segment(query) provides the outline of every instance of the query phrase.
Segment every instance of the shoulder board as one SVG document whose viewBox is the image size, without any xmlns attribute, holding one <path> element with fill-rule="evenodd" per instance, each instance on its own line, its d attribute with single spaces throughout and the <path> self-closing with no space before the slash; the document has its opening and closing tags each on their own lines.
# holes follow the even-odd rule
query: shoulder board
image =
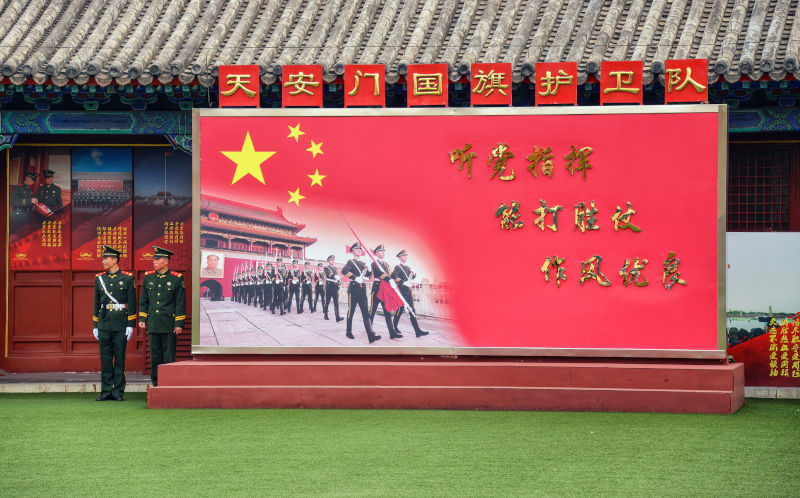
<svg viewBox="0 0 800 498">
<path fill-rule="evenodd" d="M 121 271 L 122 274 L 123 272 L 123 274 L 128 276 L 132 276 L 132 273 L 130 272 L 125 271 Z"/>
<path fill-rule="evenodd" d="M 96 274 L 96 278 L 97 277 L 101 276 L 105 274 L 105 272 L 101 272 L 101 273 Z"/>
<path fill-rule="evenodd" d="M 174 271 L 170 271 L 170 274 L 177 277 L 182 277 L 182 274 Z"/>
<path fill-rule="evenodd" d="M 149 270 L 151 271 L 147 271 L 146 270 L 145 275 L 150 275 L 156 272 L 154 271 L 156 270 Z"/>
</svg>

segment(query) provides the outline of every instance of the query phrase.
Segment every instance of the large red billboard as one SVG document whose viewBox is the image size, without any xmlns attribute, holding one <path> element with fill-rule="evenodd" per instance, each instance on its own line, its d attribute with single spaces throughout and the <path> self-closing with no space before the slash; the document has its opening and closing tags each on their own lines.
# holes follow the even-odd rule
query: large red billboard
<svg viewBox="0 0 800 498">
<path fill-rule="evenodd" d="M 216 352 L 219 346 L 262 347 L 264 352 L 280 352 L 288 346 L 348 352 L 354 347 L 380 352 L 465 351 L 500 354 L 551 350 L 558 354 L 614 354 L 718 357 L 724 356 L 724 205 L 726 120 L 724 106 L 699 106 L 532 109 L 478 109 L 372 110 L 368 113 L 338 110 L 195 111 L 195 204 L 210 206 L 194 217 L 203 250 L 216 249 L 227 259 L 222 284 L 208 283 L 217 293 L 214 301 L 195 292 L 200 329 L 194 340 L 196 352 Z M 259 280 L 262 265 L 266 273 L 297 258 L 298 270 L 324 268 L 330 255 L 341 269 L 337 293 L 344 323 L 309 313 L 312 307 L 297 306 L 290 283 Z M 367 251 L 353 267 L 372 269 L 346 275 L 356 241 Z M 282 308 L 295 305 L 287 315 L 272 314 L 269 305 L 279 287 Z M 360 300 L 358 286 L 366 295 L 368 318 L 352 302 Z M 198 246 L 194 268 L 200 270 Z"/>
</svg>

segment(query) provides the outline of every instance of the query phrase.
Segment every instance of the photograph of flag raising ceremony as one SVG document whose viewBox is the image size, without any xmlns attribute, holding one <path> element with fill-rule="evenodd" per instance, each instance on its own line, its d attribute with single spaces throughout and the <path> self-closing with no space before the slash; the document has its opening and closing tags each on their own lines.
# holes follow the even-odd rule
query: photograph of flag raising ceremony
<svg viewBox="0 0 800 498">
<path fill-rule="evenodd" d="M 304 224 L 287 218 L 280 206 L 271 209 L 210 196 L 201 196 L 200 346 L 271 347 L 291 346 L 314 347 L 365 346 L 448 347 L 460 345 L 449 311 L 450 297 L 449 286 L 430 273 L 419 254 L 401 245 L 401 239 L 392 236 L 360 239 L 341 217 L 338 227 L 323 226 L 313 232 Z"/>
</svg>

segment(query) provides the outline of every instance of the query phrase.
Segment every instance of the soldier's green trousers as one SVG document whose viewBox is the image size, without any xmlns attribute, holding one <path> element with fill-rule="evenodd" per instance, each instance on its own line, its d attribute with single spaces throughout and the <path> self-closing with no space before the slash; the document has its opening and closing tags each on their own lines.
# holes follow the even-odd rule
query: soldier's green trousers
<svg viewBox="0 0 800 498">
<path fill-rule="evenodd" d="M 123 395 L 126 384 L 125 373 L 125 359 L 127 339 L 124 331 L 115 331 L 99 330 L 98 335 L 100 352 L 101 368 L 101 386 L 102 394 L 109 394 L 115 397 Z"/>
<path fill-rule="evenodd" d="M 170 363 L 175 361 L 176 347 L 176 335 L 171 332 L 167 333 L 149 333 L 151 364 L 151 379 L 153 387 L 158 385 L 158 366 L 165 363 Z"/>
</svg>

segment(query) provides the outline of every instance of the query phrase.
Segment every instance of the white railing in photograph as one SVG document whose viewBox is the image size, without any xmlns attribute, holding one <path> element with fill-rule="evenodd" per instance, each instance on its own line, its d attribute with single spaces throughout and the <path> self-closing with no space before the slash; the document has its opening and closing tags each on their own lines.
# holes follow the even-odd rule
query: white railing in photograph
<svg viewBox="0 0 800 498">
<path fill-rule="evenodd" d="M 412 290 L 414 301 L 413 305 L 418 315 L 435 318 L 452 319 L 452 314 L 451 309 L 452 297 L 451 286 L 444 284 L 414 284 Z M 345 281 L 339 289 L 340 308 L 346 315 L 347 303 L 347 284 Z M 370 292 L 371 284 L 368 284 L 368 292 Z"/>
</svg>

